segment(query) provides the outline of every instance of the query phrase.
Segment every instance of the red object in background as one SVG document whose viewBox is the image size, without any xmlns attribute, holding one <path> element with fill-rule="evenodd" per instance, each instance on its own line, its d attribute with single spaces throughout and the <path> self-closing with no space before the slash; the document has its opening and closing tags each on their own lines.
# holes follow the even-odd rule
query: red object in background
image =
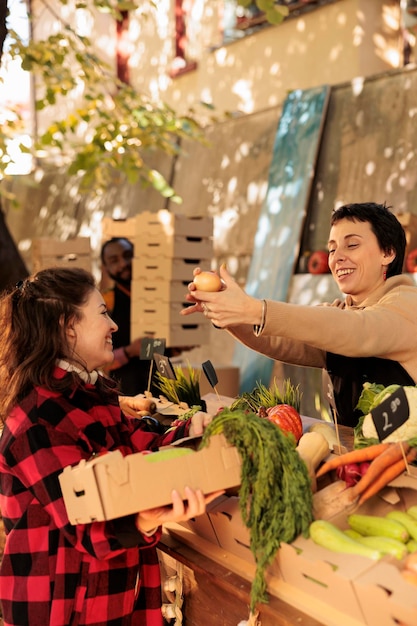
<svg viewBox="0 0 417 626">
<path fill-rule="evenodd" d="M 274 423 L 285 432 L 289 432 L 292 433 L 298 443 L 303 433 L 303 427 L 301 417 L 297 410 L 289 404 L 280 404 L 266 409 L 267 419 Z"/>
<path fill-rule="evenodd" d="M 129 42 L 129 11 L 121 11 L 121 19 L 116 22 L 116 53 L 117 77 L 125 84 L 130 84 L 129 66 L 130 52 L 131 46 Z"/>
<path fill-rule="evenodd" d="M 406 259 L 406 271 L 410 273 L 414 273 L 417 272 L 417 249 L 413 249 L 415 250 L 410 251 L 407 256 Z"/>
<path fill-rule="evenodd" d="M 329 272 L 328 261 L 328 253 L 325 251 L 316 251 L 311 254 L 308 260 L 307 268 L 309 273 L 314 274 L 323 274 Z"/>
</svg>

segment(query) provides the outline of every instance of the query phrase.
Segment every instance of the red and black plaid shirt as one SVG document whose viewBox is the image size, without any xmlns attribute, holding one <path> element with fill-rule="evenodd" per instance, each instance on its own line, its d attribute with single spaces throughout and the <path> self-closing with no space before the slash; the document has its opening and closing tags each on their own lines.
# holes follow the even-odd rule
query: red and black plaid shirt
<svg viewBox="0 0 417 626">
<path fill-rule="evenodd" d="M 73 526 L 69 523 L 59 484 L 58 476 L 67 465 L 74 465 L 96 453 L 118 449 L 125 455 L 147 449 L 155 449 L 187 434 L 188 423 L 164 437 L 147 431 L 140 420 L 128 418 L 119 409 L 104 402 L 94 385 L 87 385 L 67 395 L 37 388 L 9 415 L 0 442 L 0 506 L 7 534 L 5 549 L 0 572 L 0 595 L 5 626 L 162 626 L 159 566 L 155 547 L 160 537 L 160 530 L 150 538 L 136 531 L 135 516 Z M 56 375 L 62 377 L 66 372 L 57 368 Z"/>
</svg>

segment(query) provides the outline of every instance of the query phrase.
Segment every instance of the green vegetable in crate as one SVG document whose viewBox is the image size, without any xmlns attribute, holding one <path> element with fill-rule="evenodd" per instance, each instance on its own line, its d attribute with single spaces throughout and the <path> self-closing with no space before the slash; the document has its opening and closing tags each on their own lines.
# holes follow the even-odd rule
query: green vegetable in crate
<svg viewBox="0 0 417 626">
<path fill-rule="evenodd" d="M 411 539 L 406 543 L 407 550 L 409 553 L 413 553 L 417 552 L 417 540 Z"/>
<path fill-rule="evenodd" d="M 390 537 L 368 535 L 366 536 L 359 533 L 351 528 L 349 528 L 343 531 L 347 536 L 369 547 L 377 550 L 383 554 L 389 554 L 400 560 L 409 552 L 407 545 L 402 542 Z"/>
<path fill-rule="evenodd" d="M 408 515 L 417 520 L 417 505 L 411 505 L 407 510 Z"/>
<path fill-rule="evenodd" d="M 254 612 L 257 602 L 267 602 L 265 569 L 273 560 L 281 542 L 291 542 L 300 534 L 308 535 L 309 526 L 313 518 L 312 511 L 312 491 L 307 467 L 296 450 L 294 441 L 268 420 L 260 419 L 255 413 L 242 410 L 223 409 L 213 420 L 205 430 L 201 445 L 207 445 L 211 436 L 222 432 L 231 445 L 236 446 L 242 459 L 241 482 L 239 493 L 239 501 L 242 518 L 250 533 L 250 546 L 256 562 L 256 571 L 251 592 L 251 612 Z"/>
<path fill-rule="evenodd" d="M 374 515 L 354 514 L 348 515 L 348 523 L 351 528 L 361 534 L 367 536 L 383 536 L 392 538 L 405 543 L 410 539 L 409 533 L 405 527 L 397 521 L 390 519 Z"/>
<path fill-rule="evenodd" d="M 388 554 L 399 560 L 403 559 L 408 552 L 407 546 L 402 542 L 390 537 L 378 536 L 363 536 L 358 533 L 354 539 L 359 542 L 368 547 L 377 550 L 383 554 Z"/>
<path fill-rule="evenodd" d="M 310 525 L 309 534 L 311 539 L 317 544 L 331 551 L 341 553 L 354 554 L 376 560 L 381 558 L 381 552 L 373 548 L 366 546 L 349 536 L 343 531 L 330 522 L 325 520 L 314 520 Z"/>
<path fill-rule="evenodd" d="M 407 513 L 403 511 L 394 510 L 389 512 L 386 516 L 387 519 L 395 520 L 401 524 L 405 527 L 409 534 L 410 538 L 417 540 L 417 520 Z"/>
<path fill-rule="evenodd" d="M 192 449 L 184 447 L 171 447 L 169 448 L 161 449 L 161 450 L 144 454 L 146 461 L 150 463 L 155 463 L 173 459 L 176 458 L 187 456 L 195 453 Z"/>
<path fill-rule="evenodd" d="M 359 419 L 358 424 L 354 430 L 354 439 L 355 447 L 359 447 L 363 445 L 369 445 L 378 441 L 378 435 L 372 418 L 371 411 L 377 407 L 401 386 L 393 384 L 387 387 L 365 383 L 357 407 L 364 415 Z M 385 442 L 409 441 L 417 438 L 417 386 L 404 386 L 403 389 L 405 393 L 409 407 L 409 418 L 401 425 L 384 439 Z M 417 444 L 417 440 L 411 443 Z"/>
</svg>

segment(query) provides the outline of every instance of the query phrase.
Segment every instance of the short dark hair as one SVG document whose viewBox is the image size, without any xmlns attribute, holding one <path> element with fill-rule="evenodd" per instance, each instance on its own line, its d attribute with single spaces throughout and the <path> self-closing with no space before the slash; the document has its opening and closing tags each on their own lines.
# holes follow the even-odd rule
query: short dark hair
<svg viewBox="0 0 417 626">
<path fill-rule="evenodd" d="M 132 249 L 133 251 L 133 244 L 128 238 L 124 237 L 113 237 L 102 244 L 100 255 L 101 261 L 104 265 L 104 254 L 107 247 L 111 244 L 121 242 L 126 242 Z"/>
<path fill-rule="evenodd" d="M 353 221 L 369 222 L 372 230 L 376 237 L 380 247 L 384 252 L 388 253 L 395 251 L 395 259 L 387 266 L 387 278 L 393 276 L 401 274 L 403 269 L 406 245 L 406 239 L 405 232 L 401 224 L 395 215 L 388 209 L 391 209 L 384 204 L 369 202 L 367 203 L 356 203 L 343 205 L 335 210 L 332 214 L 330 224 L 332 226 L 342 219 L 347 219 Z"/>
</svg>

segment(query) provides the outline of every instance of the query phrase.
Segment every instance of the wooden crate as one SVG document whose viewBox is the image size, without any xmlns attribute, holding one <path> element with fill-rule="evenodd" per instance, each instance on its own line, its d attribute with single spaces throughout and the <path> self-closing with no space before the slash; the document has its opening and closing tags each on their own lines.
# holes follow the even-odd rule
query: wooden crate
<svg viewBox="0 0 417 626">
<path fill-rule="evenodd" d="M 134 319 L 131 324 L 131 336 L 135 338 L 140 337 L 145 337 L 149 336 L 166 340 L 166 347 L 197 347 L 201 345 L 208 344 L 210 340 L 210 325 L 202 322 L 201 324 L 196 323 L 172 324 L 173 325 L 165 324 L 157 320 L 153 320 L 150 324 L 146 326 L 140 323 Z"/>
<path fill-rule="evenodd" d="M 156 236 L 183 236 L 206 237 L 212 237 L 213 233 L 213 218 L 206 216 L 196 216 L 190 217 L 183 215 L 175 214 L 166 210 L 161 210 L 155 213 L 145 211 L 136 215 L 136 236 L 141 237 L 145 234 Z"/>
<path fill-rule="evenodd" d="M 32 239 L 32 255 L 38 257 L 46 256 L 83 255 L 91 255 L 91 247 L 90 238 L 84 237 L 78 237 L 65 240 L 59 240 L 51 238 L 42 237 Z"/>
<path fill-rule="evenodd" d="M 90 239 L 85 237 L 80 237 L 62 241 L 50 238 L 35 238 L 32 242 L 32 255 L 33 271 L 36 272 L 49 267 L 80 267 L 88 271 L 92 272 L 92 264 Z"/>
<path fill-rule="evenodd" d="M 131 319 L 137 323 L 144 327 L 149 327 L 155 324 L 162 325 L 196 325 L 194 324 L 202 325 L 211 323 L 201 314 L 195 314 L 193 317 L 180 315 L 182 310 L 191 304 L 185 301 L 181 302 L 172 302 L 159 300 L 131 302 Z"/>
<path fill-rule="evenodd" d="M 138 237 L 136 237 L 133 242 L 138 257 L 149 257 L 153 258 L 161 256 L 162 257 L 188 259 L 211 259 L 214 253 L 212 239 L 208 237 L 188 236 L 163 234 L 157 235 L 150 235 L 146 233 Z"/>
<path fill-rule="evenodd" d="M 193 271 L 195 267 L 200 267 L 204 270 L 211 270 L 211 260 L 199 258 L 191 259 L 175 259 L 164 257 L 147 258 L 140 256 L 134 256 L 132 264 L 132 275 L 134 280 L 144 279 L 148 281 L 158 281 L 162 280 L 171 281 L 186 281 L 191 282 L 193 279 Z"/>
<path fill-rule="evenodd" d="M 178 302 L 183 301 L 188 290 L 188 285 L 191 280 L 175 280 L 173 281 L 160 279 L 153 281 L 143 278 L 136 280 L 132 280 L 131 289 L 131 302 L 144 301 L 142 300 L 149 301 L 158 300 L 168 302 Z"/>
<path fill-rule="evenodd" d="M 135 226 L 136 218 L 134 217 L 125 219 L 117 220 L 107 217 L 102 218 L 102 242 L 106 241 L 114 237 L 123 237 L 128 239 L 132 241 L 135 235 Z"/>
<path fill-rule="evenodd" d="M 37 272 L 43 269 L 54 267 L 81 268 L 90 272 L 92 271 L 92 264 L 91 257 L 86 255 L 67 254 L 61 255 L 39 257 L 33 260 L 33 271 Z"/>
</svg>

